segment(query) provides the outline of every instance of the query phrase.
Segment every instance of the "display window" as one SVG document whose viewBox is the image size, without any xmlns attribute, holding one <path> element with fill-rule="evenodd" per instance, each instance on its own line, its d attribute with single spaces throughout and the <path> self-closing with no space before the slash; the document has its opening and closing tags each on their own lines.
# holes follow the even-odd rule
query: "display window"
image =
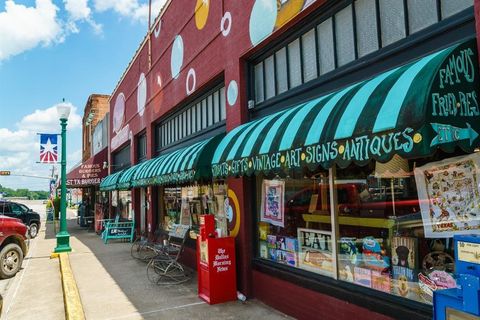
<svg viewBox="0 0 480 320">
<path fill-rule="evenodd" d="M 132 200 L 131 199 L 131 191 L 118 191 L 117 206 L 117 213 L 120 214 L 120 218 L 124 220 L 133 220 Z"/>
<path fill-rule="evenodd" d="M 200 215 L 209 214 L 215 215 L 217 232 L 221 234 L 227 234 L 227 219 L 224 207 L 227 189 L 224 183 L 221 181 L 213 184 L 197 185 L 178 187 L 163 187 L 163 219 L 165 228 L 169 230 L 173 224 L 178 224 L 189 225 L 194 233 L 198 233 L 199 229 L 199 219 Z"/>
<path fill-rule="evenodd" d="M 356 285 L 428 304 L 432 303 L 433 291 L 455 287 L 453 234 L 479 233 L 480 226 L 480 154 L 448 156 L 439 152 L 435 158 L 408 160 L 395 155 L 387 164 L 373 161 L 362 167 L 351 165 L 343 169 L 337 168 L 301 178 L 257 178 L 258 238 L 258 257 L 263 259 L 335 278 Z M 334 175 L 333 179 L 329 179 L 328 173 Z"/>
</svg>

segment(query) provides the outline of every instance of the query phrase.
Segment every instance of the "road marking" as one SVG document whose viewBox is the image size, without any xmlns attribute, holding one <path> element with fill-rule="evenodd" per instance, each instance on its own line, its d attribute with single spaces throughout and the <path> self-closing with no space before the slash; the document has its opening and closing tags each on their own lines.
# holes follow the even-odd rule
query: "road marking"
<svg viewBox="0 0 480 320">
<path fill-rule="evenodd" d="M 199 302 L 182 305 L 178 306 L 163 308 L 161 309 L 144 312 L 140 312 L 132 313 L 131 314 L 113 318 L 109 318 L 106 320 L 111 320 L 124 319 L 134 317 L 136 317 L 140 315 L 146 315 L 161 312 L 172 310 L 185 308 L 198 305 L 206 304 L 206 302 L 202 301 L 203 302 Z"/>
</svg>

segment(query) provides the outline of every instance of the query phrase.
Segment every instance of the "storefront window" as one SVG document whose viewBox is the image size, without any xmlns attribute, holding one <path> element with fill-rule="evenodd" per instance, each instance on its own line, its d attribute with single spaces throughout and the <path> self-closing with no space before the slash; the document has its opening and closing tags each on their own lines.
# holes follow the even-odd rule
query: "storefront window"
<svg viewBox="0 0 480 320">
<path fill-rule="evenodd" d="M 332 277 L 334 268 L 332 241 L 332 234 L 330 224 L 330 205 L 328 179 L 327 173 L 320 173 L 310 178 L 300 179 L 257 179 L 258 196 L 257 200 L 259 205 L 258 230 L 259 244 L 258 253 L 261 258 Z M 312 219 L 312 217 L 319 217 L 319 219 Z"/>
<path fill-rule="evenodd" d="M 222 182 L 211 185 L 199 185 L 179 187 L 167 187 L 163 188 L 164 192 L 164 225 L 167 230 L 174 224 L 181 224 L 191 226 L 191 230 L 195 232 L 199 232 L 199 216 L 205 214 L 214 214 L 218 231 L 225 236 L 227 229 L 227 220 L 224 208 L 224 202 L 226 198 L 226 185 Z"/>
<path fill-rule="evenodd" d="M 430 304 L 435 290 L 455 288 L 453 234 L 478 233 L 480 226 L 480 196 L 478 170 L 480 166 L 480 157 L 478 153 L 454 157 L 439 152 L 435 158 L 407 160 L 395 155 L 388 163 L 372 162 L 362 167 L 352 165 L 344 169 L 336 168 L 333 187 L 329 185 L 328 174 L 323 172 L 307 178 L 297 179 L 257 179 L 258 229 L 258 254 L 260 258 L 324 275 L 336 277 L 340 280 L 386 293 Z M 333 211 L 329 191 L 333 189 L 336 196 Z M 336 248 L 332 248 L 332 238 L 336 233 Z M 335 230 L 331 228 L 332 221 L 336 221 Z"/>
<path fill-rule="evenodd" d="M 131 197 L 131 191 L 118 191 L 118 200 L 117 211 L 120 216 L 121 219 L 129 220 L 133 220 L 133 215 Z"/>
</svg>

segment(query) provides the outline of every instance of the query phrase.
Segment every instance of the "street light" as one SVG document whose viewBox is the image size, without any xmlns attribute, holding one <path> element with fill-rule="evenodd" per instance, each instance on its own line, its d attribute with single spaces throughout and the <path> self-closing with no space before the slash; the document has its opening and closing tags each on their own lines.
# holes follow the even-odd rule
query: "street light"
<svg viewBox="0 0 480 320">
<path fill-rule="evenodd" d="M 67 230 L 66 211 L 66 142 L 66 131 L 67 121 L 70 113 L 71 107 L 69 104 L 66 104 L 63 98 L 63 102 L 57 105 L 57 113 L 60 120 L 61 130 L 61 138 L 62 142 L 61 155 L 61 190 L 60 213 L 60 230 L 56 236 L 57 241 L 57 245 L 54 250 L 55 253 L 70 252 L 71 248 L 69 242 L 69 238 L 70 236 Z"/>
</svg>

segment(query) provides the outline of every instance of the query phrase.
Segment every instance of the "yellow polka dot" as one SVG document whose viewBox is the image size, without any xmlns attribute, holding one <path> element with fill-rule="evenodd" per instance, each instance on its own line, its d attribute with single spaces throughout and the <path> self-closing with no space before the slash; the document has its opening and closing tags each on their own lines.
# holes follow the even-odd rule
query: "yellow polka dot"
<svg viewBox="0 0 480 320">
<path fill-rule="evenodd" d="M 197 0 L 196 6 L 195 9 L 195 20 L 196 26 L 198 30 L 202 30 L 205 26 L 207 22 L 208 18 L 209 10 L 209 4 L 210 0 Z"/>
<path fill-rule="evenodd" d="M 340 145 L 338 150 L 340 154 L 343 154 L 345 150 L 345 147 L 342 145 Z"/>
<path fill-rule="evenodd" d="M 413 138 L 414 143 L 418 143 L 417 144 L 421 142 L 422 140 L 422 135 L 420 133 L 416 133 Z"/>
<path fill-rule="evenodd" d="M 285 162 L 285 157 L 282 155 L 280 159 L 280 162 L 283 163 Z"/>
<path fill-rule="evenodd" d="M 301 159 L 303 162 L 306 158 L 306 157 L 305 153 L 302 153 L 301 155 Z"/>
</svg>

